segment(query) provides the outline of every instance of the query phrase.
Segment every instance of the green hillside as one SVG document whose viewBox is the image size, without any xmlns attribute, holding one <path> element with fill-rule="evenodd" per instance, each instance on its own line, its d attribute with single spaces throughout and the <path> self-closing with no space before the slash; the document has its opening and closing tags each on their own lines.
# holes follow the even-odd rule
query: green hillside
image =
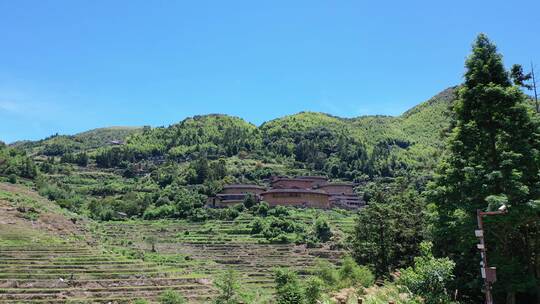
<svg viewBox="0 0 540 304">
<path fill-rule="evenodd" d="M 121 142 L 125 141 L 128 136 L 135 134 L 141 131 L 142 127 L 109 127 L 105 128 L 100 128 L 87 131 L 73 135 L 60 135 L 56 134 L 44 139 L 36 141 L 19 141 L 10 145 L 26 151 L 31 154 L 37 155 L 60 156 L 66 153 L 71 153 L 92 150 L 104 146 L 110 145 L 112 141 L 117 141 Z"/>
<path fill-rule="evenodd" d="M 245 121 L 240 118 L 217 114 L 198 116 L 188 118 L 177 124 L 172 125 L 166 128 L 162 127 L 150 129 L 144 129 L 142 133 L 135 134 L 127 138 L 127 147 L 132 150 L 143 156 L 154 155 L 166 155 L 171 157 L 180 159 L 188 157 L 196 153 L 204 153 L 215 156 L 232 156 L 237 154 L 241 151 L 249 151 L 258 149 L 260 141 L 256 126 Z"/>
<path fill-rule="evenodd" d="M 73 211 L 86 213 L 97 219 L 112 219 L 123 213 L 128 216 L 152 218 L 235 218 L 230 214 L 201 209 L 207 197 L 216 194 L 228 183 L 258 183 L 274 175 L 327 175 L 330 179 L 378 184 L 382 181 L 391 181 L 401 177 L 418 181 L 417 185 L 421 187 L 429 180 L 442 150 L 443 132 L 450 124 L 449 110 L 455 91 L 451 88 L 397 117 L 383 116 L 367 116 L 349 119 L 341 118 L 322 113 L 304 112 L 271 120 L 258 127 L 240 118 L 217 114 L 195 116 L 166 127 L 122 128 L 102 128 L 70 136 L 55 136 L 34 142 L 19 143 L 3 149 L 4 160 L 0 167 L 5 176 L 11 175 L 11 180 L 33 178 L 40 174 L 38 185 L 41 194 Z M 361 192 L 370 191 L 368 187 Z"/>
<path fill-rule="evenodd" d="M 271 120 L 258 127 L 240 118 L 217 114 L 191 117 L 167 127 L 117 127 L 97 129 L 73 135 L 55 135 L 39 141 L 15 143 L 11 145 L 35 156 L 61 157 L 64 162 L 85 165 L 88 161 L 98 167 L 124 170 L 134 164 L 147 173 L 155 169 L 154 163 L 157 158 L 160 164 L 167 160 L 187 164 L 202 158 L 213 160 L 223 158 L 232 171 L 237 171 L 236 178 L 253 180 L 274 174 L 325 174 L 332 178 L 358 181 L 380 177 L 393 177 L 404 174 L 409 168 L 429 173 L 435 165 L 443 144 L 442 133 L 450 124 L 449 108 L 455 93 L 455 88 L 449 88 L 427 101 L 396 117 L 386 116 L 365 116 L 349 119 L 313 112 L 303 112 Z M 265 171 L 254 174 L 249 173 L 254 171 Z"/>
</svg>

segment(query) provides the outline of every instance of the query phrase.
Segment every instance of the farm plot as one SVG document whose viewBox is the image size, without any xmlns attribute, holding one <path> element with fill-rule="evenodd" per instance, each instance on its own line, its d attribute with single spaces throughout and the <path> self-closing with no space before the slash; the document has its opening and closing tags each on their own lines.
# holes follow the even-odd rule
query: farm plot
<svg viewBox="0 0 540 304">
<path fill-rule="evenodd" d="M 243 285 L 267 289 L 273 287 L 272 271 L 275 267 L 286 267 L 296 270 L 301 275 L 308 275 L 318 259 L 325 259 L 337 264 L 344 253 L 343 251 L 326 246 L 319 248 L 308 248 L 304 245 L 286 244 L 269 244 L 260 236 L 249 234 L 251 219 L 241 219 L 234 221 L 223 221 L 215 220 L 202 223 L 196 223 L 184 221 L 131 221 L 102 223 L 99 228 L 101 240 L 110 245 L 127 248 L 136 252 L 142 252 L 147 256 L 157 255 L 164 261 L 171 257 L 177 257 L 174 262 L 181 264 L 195 273 L 199 273 L 213 277 L 218 273 L 226 269 L 232 269 L 238 272 Z M 344 220 L 337 220 L 332 222 L 332 226 L 349 229 L 352 222 L 352 217 Z M 152 246 L 157 253 L 152 254 Z"/>
<path fill-rule="evenodd" d="M 37 224 L 43 218 L 48 218 L 45 213 L 40 213 L 37 221 L 31 221 L 21 218 L 22 214 L 7 201 L 0 200 L 0 303 L 130 303 L 135 299 L 141 298 L 155 300 L 164 290 L 171 289 L 181 292 L 191 303 L 203 302 L 212 297 L 215 293 L 210 281 L 204 274 L 199 274 L 182 267 L 175 267 L 128 257 L 95 245 L 92 240 L 80 235 L 64 235 L 53 234 L 43 223 Z"/>
</svg>

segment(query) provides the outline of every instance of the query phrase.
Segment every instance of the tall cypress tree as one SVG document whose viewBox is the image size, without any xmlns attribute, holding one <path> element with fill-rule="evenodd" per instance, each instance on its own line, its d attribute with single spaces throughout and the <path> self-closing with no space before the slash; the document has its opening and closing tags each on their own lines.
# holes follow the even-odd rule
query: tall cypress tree
<svg viewBox="0 0 540 304">
<path fill-rule="evenodd" d="M 540 283 L 539 203 L 535 200 L 540 198 L 539 168 L 540 162 L 540 129 L 536 117 L 526 105 L 527 98 L 518 88 L 512 85 L 496 46 L 482 33 L 473 44 L 472 53 L 466 61 L 465 83 L 460 87 L 454 109 L 455 117 L 453 129 L 449 139 L 447 155 L 440 168 L 432 189 L 432 198 L 438 207 L 438 220 L 435 230 L 436 247 L 441 254 L 451 257 L 456 263 L 456 288 L 462 296 L 477 300 L 481 297 L 480 258 L 476 246 L 477 240 L 474 235 L 476 224 L 476 210 L 493 209 L 505 203 L 508 207 L 508 214 L 486 219 L 486 234 L 489 264 L 498 268 L 498 280 L 493 289 L 498 299 L 506 298 L 507 303 L 514 303 L 516 295 L 532 298 L 536 295 L 540 302 L 540 294 L 537 287 Z"/>
</svg>

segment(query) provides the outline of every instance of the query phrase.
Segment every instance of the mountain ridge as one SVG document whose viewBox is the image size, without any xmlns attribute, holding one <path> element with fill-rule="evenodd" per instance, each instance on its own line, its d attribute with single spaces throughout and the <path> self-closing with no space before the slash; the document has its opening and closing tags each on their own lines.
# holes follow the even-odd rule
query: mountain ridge
<svg viewBox="0 0 540 304">
<path fill-rule="evenodd" d="M 186 121 L 193 120 L 204 120 L 205 117 L 216 117 L 220 118 L 227 117 L 238 119 L 259 129 L 261 129 L 276 122 L 289 119 L 301 119 L 306 116 L 314 118 L 318 118 L 327 123 L 345 123 L 360 124 L 367 122 L 385 123 L 384 120 L 406 119 L 425 108 L 431 106 L 441 100 L 446 103 L 450 103 L 453 95 L 457 86 L 453 86 L 442 91 L 425 101 L 418 104 L 397 116 L 377 114 L 369 115 L 363 115 L 355 117 L 342 117 L 324 112 L 310 111 L 301 111 L 296 113 L 274 118 L 257 125 L 239 116 L 217 113 L 201 114 L 187 117 L 175 123 L 165 126 L 151 127 L 152 129 L 167 128 L 181 124 Z M 48 140 L 55 137 L 66 137 L 76 139 L 81 139 L 97 133 L 107 132 L 117 137 L 116 139 L 123 140 L 131 134 L 126 136 L 120 133 L 130 133 L 142 130 L 143 126 L 111 126 L 107 127 L 100 127 L 72 134 L 53 135 L 39 140 L 20 140 L 8 144 L 11 146 L 27 149 L 27 145 L 33 145 L 46 142 Z"/>
</svg>

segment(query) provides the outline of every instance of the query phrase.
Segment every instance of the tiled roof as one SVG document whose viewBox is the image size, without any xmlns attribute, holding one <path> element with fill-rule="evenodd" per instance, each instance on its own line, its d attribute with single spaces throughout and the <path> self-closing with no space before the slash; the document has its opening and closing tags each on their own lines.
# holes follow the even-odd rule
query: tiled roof
<svg viewBox="0 0 540 304">
<path fill-rule="evenodd" d="M 302 189 L 273 189 L 262 193 L 262 195 L 272 193 L 309 193 L 320 194 L 329 196 L 329 194 L 323 191 L 316 190 Z"/>
<path fill-rule="evenodd" d="M 228 185 L 224 186 L 224 189 L 244 188 L 262 189 L 266 189 L 267 188 L 258 185 L 248 184 L 230 184 L 232 185 Z"/>
<path fill-rule="evenodd" d="M 330 183 L 325 184 L 319 186 L 322 188 L 322 187 L 337 186 L 354 186 L 354 184 L 349 182 L 332 182 Z"/>
</svg>

